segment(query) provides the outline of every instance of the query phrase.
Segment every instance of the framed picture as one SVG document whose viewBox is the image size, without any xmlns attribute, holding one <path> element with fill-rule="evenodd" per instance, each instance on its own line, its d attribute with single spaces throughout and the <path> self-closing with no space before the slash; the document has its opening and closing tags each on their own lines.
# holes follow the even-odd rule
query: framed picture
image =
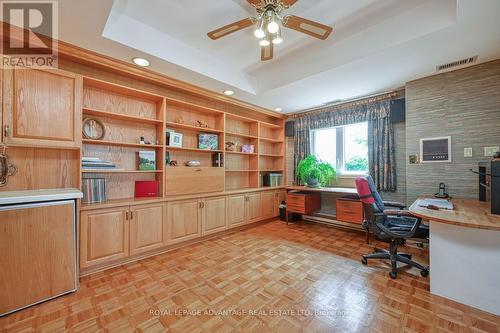
<svg viewBox="0 0 500 333">
<path fill-rule="evenodd" d="M 154 151 L 140 151 L 136 154 L 138 154 L 138 170 L 143 171 L 149 171 L 156 170 L 156 152 Z"/>
<path fill-rule="evenodd" d="M 421 163 L 444 162 L 451 162 L 451 139 L 450 135 L 445 137 L 441 137 L 427 138 L 420 139 L 420 151 Z"/>
<path fill-rule="evenodd" d="M 169 141 L 169 146 L 174 147 L 182 147 L 182 144 L 183 134 L 174 132 L 170 132 Z"/>
<path fill-rule="evenodd" d="M 250 154 L 254 153 L 255 150 L 255 146 L 250 144 L 246 144 L 242 145 L 242 152 L 245 153 L 250 153 Z"/>
<path fill-rule="evenodd" d="M 212 150 L 217 150 L 218 148 L 218 136 L 217 134 L 213 134 L 201 133 L 198 138 L 198 147 L 199 149 Z"/>
</svg>

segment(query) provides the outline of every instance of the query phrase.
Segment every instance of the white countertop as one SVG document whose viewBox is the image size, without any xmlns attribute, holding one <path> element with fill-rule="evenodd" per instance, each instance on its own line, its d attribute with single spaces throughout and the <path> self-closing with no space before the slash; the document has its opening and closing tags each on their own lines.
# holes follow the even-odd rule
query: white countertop
<svg viewBox="0 0 500 333">
<path fill-rule="evenodd" d="M 67 189 L 52 189 L 36 190 L 14 191 L 10 191 L 0 192 L 0 205 L 17 204 L 36 202 L 49 201 L 63 200 L 83 198 L 83 193 L 79 190 L 74 188 L 69 188 Z"/>
</svg>

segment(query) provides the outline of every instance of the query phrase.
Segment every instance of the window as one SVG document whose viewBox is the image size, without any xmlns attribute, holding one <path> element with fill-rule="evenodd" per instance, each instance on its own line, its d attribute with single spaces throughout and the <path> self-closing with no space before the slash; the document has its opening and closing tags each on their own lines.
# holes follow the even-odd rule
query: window
<svg viewBox="0 0 500 333">
<path fill-rule="evenodd" d="M 312 153 L 322 160 L 326 161 L 334 166 L 338 174 L 343 175 L 351 175 L 366 174 L 368 171 L 368 151 L 367 138 L 368 126 L 366 122 L 331 128 L 314 130 L 311 134 L 311 149 Z"/>
</svg>

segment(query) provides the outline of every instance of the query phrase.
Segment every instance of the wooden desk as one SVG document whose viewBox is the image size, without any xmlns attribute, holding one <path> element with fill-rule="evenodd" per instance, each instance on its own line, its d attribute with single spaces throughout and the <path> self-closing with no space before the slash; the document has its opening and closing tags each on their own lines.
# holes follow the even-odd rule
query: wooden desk
<svg viewBox="0 0 500 333">
<path fill-rule="evenodd" d="M 453 199 L 454 210 L 433 210 L 418 206 L 419 200 L 412 204 L 409 209 L 412 213 L 429 221 L 430 233 L 430 287 L 431 293 L 463 303 L 500 316 L 500 216 L 490 214 L 490 204 L 468 199 Z"/>
<path fill-rule="evenodd" d="M 325 187 L 315 188 L 303 186 L 286 186 L 287 191 L 291 190 L 307 192 L 314 192 L 335 193 L 356 194 L 357 194 L 357 192 L 355 188 L 335 187 Z"/>
<path fill-rule="evenodd" d="M 481 202 L 477 200 L 467 199 L 454 199 L 452 201 L 454 205 L 454 210 L 433 210 L 418 206 L 420 201 L 421 200 L 417 200 L 410 206 L 409 210 L 415 215 L 428 220 L 471 228 L 474 228 L 500 231 L 500 215 L 492 215 L 490 204 L 485 202 Z"/>
<path fill-rule="evenodd" d="M 344 205 L 342 212 L 345 219 L 341 220 L 337 220 L 337 215 L 316 213 L 312 216 L 310 210 L 305 214 L 308 220 L 314 218 L 315 222 L 332 223 L 352 228 L 353 227 L 357 229 L 361 228 L 362 218 L 363 220 L 362 204 L 355 206 L 355 211 L 349 212 L 351 214 L 346 214 L 346 209 L 352 209 L 353 205 Z M 356 188 L 336 187 L 325 187 L 315 188 L 303 186 L 286 186 L 287 193 L 291 191 L 296 192 L 309 193 L 312 197 L 314 193 L 314 200 L 318 201 L 317 195 L 324 193 L 341 194 L 339 195 L 348 194 L 357 194 Z M 288 213 L 290 212 L 304 214 L 305 210 L 301 206 L 299 210 L 294 203 L 293 201 L 290 207 L 288 200 L 287 202 L 286 216 L 288 220 Z M 321 205 L 317 205 L 315 203 L 309 206 L 315 209 L 321 209 Z"/>
</svg>

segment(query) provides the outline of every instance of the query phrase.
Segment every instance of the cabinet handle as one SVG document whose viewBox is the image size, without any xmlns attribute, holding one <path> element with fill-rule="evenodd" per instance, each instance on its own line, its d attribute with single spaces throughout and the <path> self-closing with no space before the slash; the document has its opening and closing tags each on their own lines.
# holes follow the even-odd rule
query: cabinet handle
<svg viewBox="0 0 500 333">
<path fill-rule="evenodd" d="M 205 206 L 205 202 L 202 201 L 201 204 L 202 204 L 202 208 L 206 207 Z"/>
<path fill-rule="evenodd" d="M 10 129 L 9 125 L 5 125 L 4 128 L 4 135 L 5 137 L 9 137 L 10 135 Z"/>
<path fill-rule="evenodd" d="M 130 212 L 126 211 L 126 220 L 129 220 L 129 213 Z"/>
<path fill-rule="evenodd" d="M 133 215 L 134 217 L 133 212 L 133 211 L 130 211 L 130 220 L 133 220 Z"/>
</svg>

